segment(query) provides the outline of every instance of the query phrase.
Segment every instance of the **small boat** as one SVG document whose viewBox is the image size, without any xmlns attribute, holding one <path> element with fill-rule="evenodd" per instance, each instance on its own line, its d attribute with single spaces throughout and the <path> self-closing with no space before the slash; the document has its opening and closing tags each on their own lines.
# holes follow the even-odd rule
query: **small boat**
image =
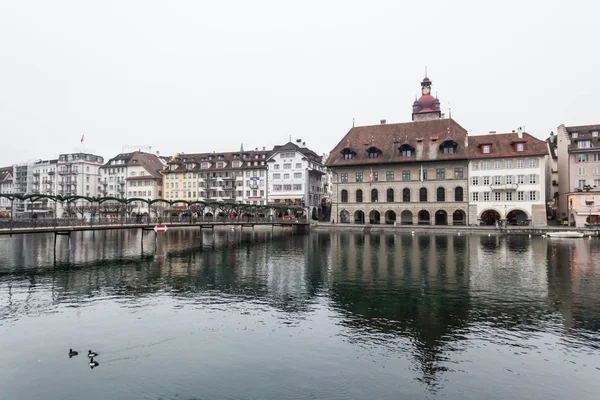
<svg viewBox="0 0 600 400">
<path fill-rule="evenodd" d="M 549 232 L 547 233 L 547 237 L 556 238 L 580 238 L 584 237 L 584 233 L 579 232 L 575 231 L 563 231 L 559 232 Z"/>
</svg>

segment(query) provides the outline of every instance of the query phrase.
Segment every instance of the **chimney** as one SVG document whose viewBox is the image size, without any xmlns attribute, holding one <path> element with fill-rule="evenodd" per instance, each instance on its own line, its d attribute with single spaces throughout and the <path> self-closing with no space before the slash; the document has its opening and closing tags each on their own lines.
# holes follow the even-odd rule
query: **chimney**
<svg viewBox="0 0 600 400">
<path fill-rule="evenodd" d="M 300 145 L 302 141 L 302 139 L 297 139 L 296 142 L 297 145 Z"/>
<path fill-rule="evenodd" d="M 380 122 L 381 125 L 385 125 L 386 123 L 386 119 L 381 119 Z"/>
<path fill-rule="evenodd" d="M 496 131 L 489 131 L 489 134 L 496 134 Z"/>
<path fill-rule="evenodd" d="M 156 151 L 156 155 L 159 156 L 160 156 L 160 152 L 158 151 Z"/>
<path fill-rule="evenodd" d="M 519 139 L 522 139 L 523 137 L 522 127 L 519 127 L 517 131 L 517 135 Z"/>
<path fill-rule="evenodd" d="M 306 142 L 302 142 L 302 148 L 305 148 L 306 146 Z"/>
<path fill-rule="evenodd" d="M 266 146 L 263 146 L 263 149 L 261 150 L 266 151 Z"/>
<path fill-rule="evenodd" d="M 258 147 L 256 147 L 255 149 L 256 153 L 258 151 Z"/>
</svg>

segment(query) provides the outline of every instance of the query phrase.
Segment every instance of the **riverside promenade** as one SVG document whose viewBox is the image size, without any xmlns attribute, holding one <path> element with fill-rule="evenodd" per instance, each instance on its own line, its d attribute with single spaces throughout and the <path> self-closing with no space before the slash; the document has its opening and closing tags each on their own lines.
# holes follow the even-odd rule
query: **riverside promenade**
<svg viewBox="0 0 600 400">
<path fill-rule="evenodd" d="M 251 229 L 258 228 L 265 229 L 284 228 L 300 230 L 308 230 L 310 226 L 306 219 L 271 218 L 210 218 L 182 220 L 143 220 L 139 221 L 133 218 L 126 220 L 106 220 L 86 221 L 79 219 L 52 219 L 0 221 L 0 235 L 7 235 L 37 233 L 49 233 L 66 234 L 70 232 L 99 230 L 132 229 L 153 230 L 156 225 L 165 225 L 168 229 L 193 227 L 212 230 L 219 229 Z"/>
<path fill-rule="evenodd" d="M 381 224 L 349 224 L 351 223 L 332 224 L 328 222 L 319 222 L 315 224 L 311 224 L 311 230 L 318 232 L 341 232 L 345 231 L 352 232 L 375 233 L 400 233 L 456 235 L 474 234 L 479 235 L 544 235 L 550 232 L 558 232 L 575 231 L 583 233 L 587 236 L 600 237 L 600 229 L 581 228 L 549 225 L 544 227 L 526 226 L 521 226 L 497 227 L 493 226 L 435 225 L 403 225 Z"/>
</svg>

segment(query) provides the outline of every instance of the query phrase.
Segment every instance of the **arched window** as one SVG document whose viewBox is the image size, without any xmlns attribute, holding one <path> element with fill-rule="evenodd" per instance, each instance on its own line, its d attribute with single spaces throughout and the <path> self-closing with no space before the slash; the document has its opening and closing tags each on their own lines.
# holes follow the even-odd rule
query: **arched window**
<svg viewBox="0 0 600 400">
<path fill-rule="evenodd" d="M 463 188 L 459 186 L 455 188 L 455 201 L 463 201 L 464 197 Z"/>
<path fill-rule="evenodd" d="M 363 193 L 361 189 L 357 189 L 356 192 L 355 197 L 356 197 L 355 201 L 358 203 L 364 202 L 363 201 Z"/>
<path fill-rule="evenodd" d="M 346 203 L 348 202 L 348 191 L 344 189 L 344 190 L 341 191 L 341 202 Z"/>
<path fill-rule="evenodd" d="M 427 202 L 427 189 L 423 187 L 423 188 L 420 189 L 419 194 L 419 201 L 422 202 Z"/>
<path fill-rule="evenodd" d="M 376 189 L 372 189 L 371 192 L 371 202 L 378 202 L 378 190 Z"/>
<path fill-rule="evenodd" d="M 440 202 L 444 202 L 445 200 L 445 190 L 443 187 L 439 187 L 437 190 L 437 201 Z"/>
<path fill-rule="evenodd" d="M 394 202 L 394 190 L 392 188 L 388 188 L 386 193 L 387 195 L 387 202 Z"/>
<path fill-rule="evenodd" d="M 402 194 L 403 202 L 410 202 L 411 200 L 411 193 L 409 188 L 404 188 Z"/>
</svg>

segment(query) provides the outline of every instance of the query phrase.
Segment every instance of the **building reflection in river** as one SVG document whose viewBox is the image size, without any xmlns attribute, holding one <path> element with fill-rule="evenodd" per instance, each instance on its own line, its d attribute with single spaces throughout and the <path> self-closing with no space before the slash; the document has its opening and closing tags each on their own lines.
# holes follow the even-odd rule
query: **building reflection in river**
<svg viewBox="0 0 600 400">
<path fill-rule="evenodd" d="M 155 241 L 154 232 L 126 231 L 85 232 L 72 235 L 70 251 L 65 237 L 59 238 L 56 263 L 53 254 L 53 236 L 44 234 L 0 237 L 0 319 L 17 319 L 32 313 L 51 312 L 59 303 L 81 308 L 95 299 L 116 298 L 122 304 L 134 307 L 157 293 L 167 294 L 183 304 L 201 305 L 210 302 L 229 304 L 250 302 L 259 307 L 270 307 L 291 320 L 307 318 L 316 309 L 324 306 L 346 333 L 342 334 L 347 340 L 366 345 L 386 341 L 391 352 L 413 357 L 421 381 L 434 386 L 441 372 L 449 368 L 448 353 L 459 350 L 470 334 L 487 327 L 530 333 L 544 331 L 549 321 L 558 320 L 566 329 L 565 338 L 574 327 L 594 331 L 599 331 L 598 315 L 600 308 L 600 270 L 593 260 L 598 260 L 600 244 L 598 240 L 555 241 L 539 237 L 513 236 L 434 236 L 389 234 L 317 233 L 298 235 L 283 231 L 203 231 L 191 229 L 170 230 Z"/>
</svg>

